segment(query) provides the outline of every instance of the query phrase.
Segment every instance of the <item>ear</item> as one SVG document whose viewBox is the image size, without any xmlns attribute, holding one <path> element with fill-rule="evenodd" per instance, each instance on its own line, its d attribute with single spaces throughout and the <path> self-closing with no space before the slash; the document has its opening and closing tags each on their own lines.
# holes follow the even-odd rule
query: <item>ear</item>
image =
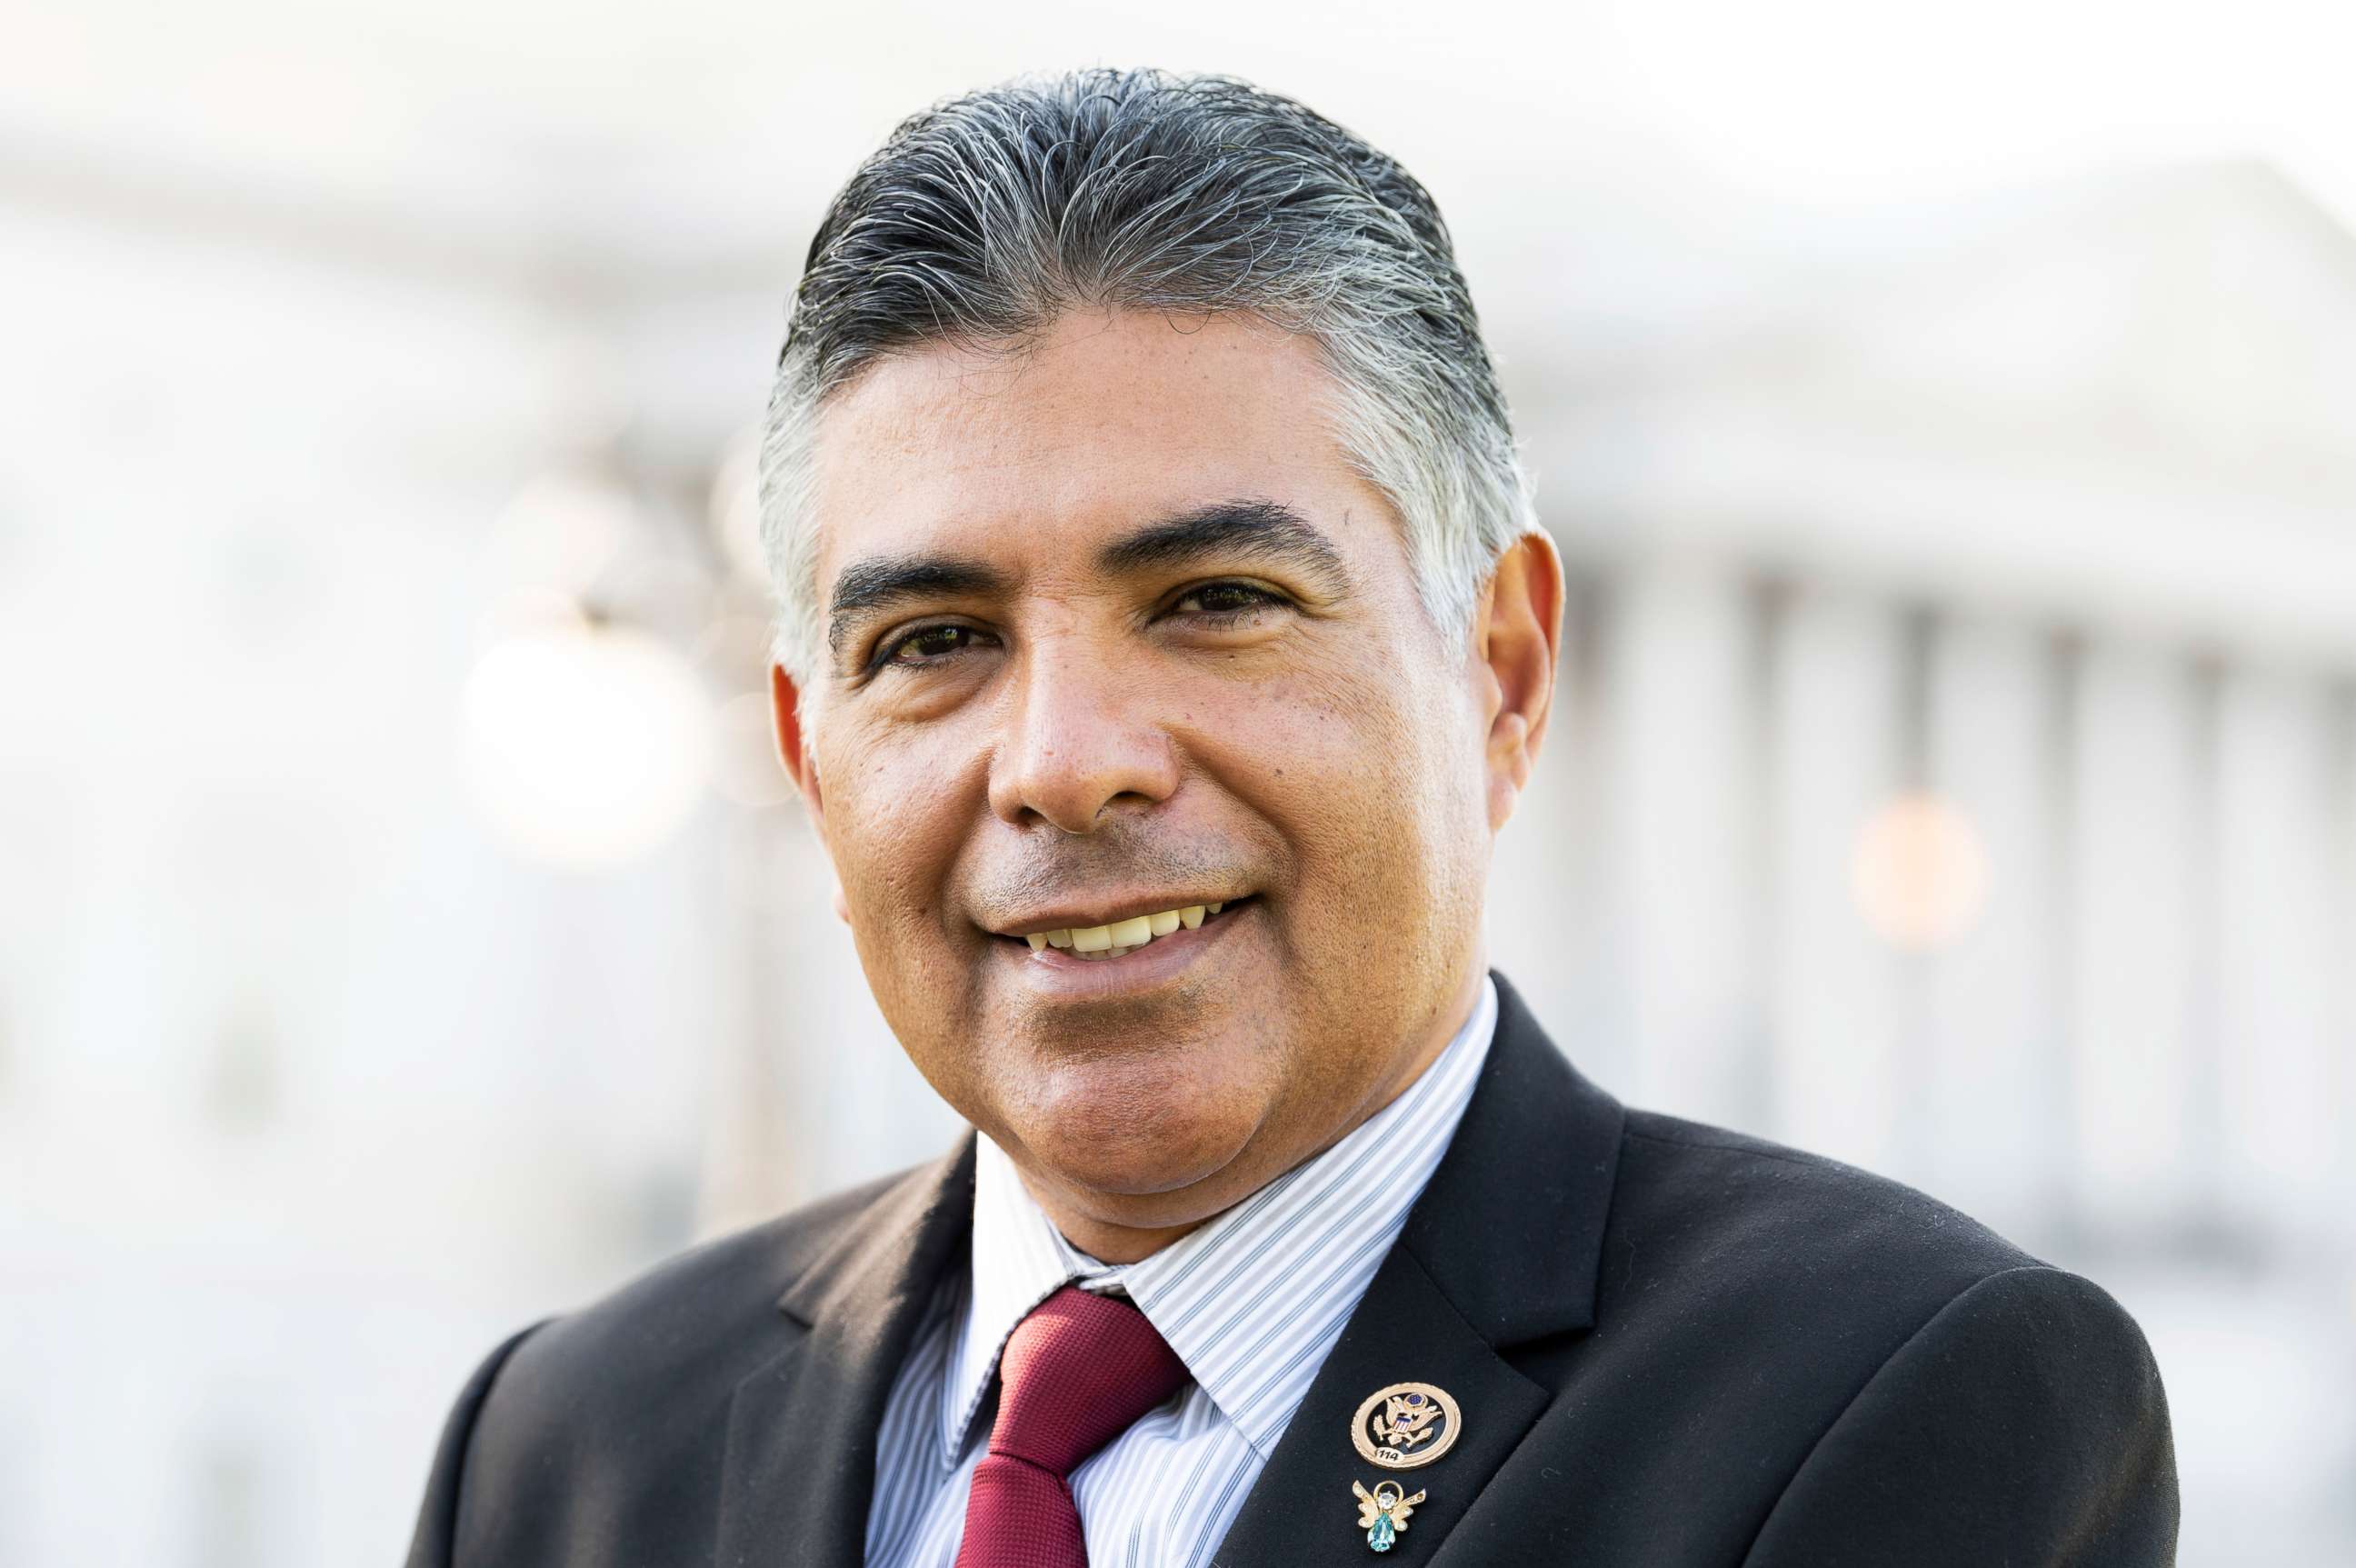
<svg viewBox="0 0 2356 1568">
<path fill-rule="evenodd" d="M 1474 653 L 1485 696 L 1488 811 L 1493 833 L 1508 821 L 1527 781 L 1546 733 L 1558 663 L 1564 596 L 1562 563 L 1549 535 L 1535 530 L 1521 536 L 1498 560 L 1476 619 Z"/>
<path fill-rule="evenodd" d="M 814 752 L 810 748 L 801 723 L 800 694 L 791 676 L 780 665 L 771 664 L 770 676 L 774 738 L 781 764 L 801 795 L 822 846 L 827 847 L 830 865 L 833 853 L 827 840 L 823 791 Z M 851 918 L 839 872 L 835 876 L 831 905 L 838 918 L 847 925 Z"/>
</svg>

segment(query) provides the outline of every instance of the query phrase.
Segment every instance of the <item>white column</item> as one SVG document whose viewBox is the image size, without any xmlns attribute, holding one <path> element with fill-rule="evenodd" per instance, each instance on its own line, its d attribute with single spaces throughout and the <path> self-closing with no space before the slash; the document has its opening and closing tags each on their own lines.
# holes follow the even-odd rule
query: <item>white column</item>
<svg viewBox="0 0 2356 1568">
<path fill-rule="evenodd" d="M 1753 936 L 1757 871 L 1751 726 L 1752 699 L 1749 599 L 1742 579 L 1719 563 L 1651 562 L 1627 577 L 1615 628 L 1611 877 L 1622 891 L 1628 1015 L 1641 1058 L 1626 1092 L 1644 1104 L 1714 1122 L 1758 1128 L 1762 1112 L 1754 1054 Z"/>
<path fill-rule="evenodd" d="M 2326 1238 L 2338 1217 L 2329 1184 L 2338 1139 L 2329 1031 L 2334 813 L 2329 800 L 2331 735 L 2328 695 L 2319 682 L 2265 672 L 2243 672 L 2228 682 L 2221 716 L 2219 978 L 2216 1019 L 2223 1074 L 2221 1118 L 2226 1180 L 2224 1218 L 2237 1232 L 2302 1246 Z"/>
<path fill-rule="evenodd" d="M 1928 784 L 1970 824 L 1987 857 L 1987 892 L 1975 921 L 1923 960 L 1926 1011 L 1922 1170 L 1932 1192 L 2027 1244 L 2052 1220 L 2050 1203 L 2068 1167 L 2067 1058 L 2054 1026 L 2051 918 L 2059 880 L 2049 853 L 2059 803 L 2051 789 L 2052 665 L 2046 636 L 2025 624 L 1960 620 L 1941 639 L 1931 680 Z"/>
<path fill-rule="evenodd" d="M 1848 876 L 1858 831 L 1896 786 L 1898 618 L 1884 606 L 1812 590 L 1793 599 L 1783 622 L 1773 689 L 1775 724 L 1769 780 L 1775 865 L 1770 924 L 1774 1136 L 1882 1171 L 1897 1171 L 1901 1152 L 1895 1145 L 1901 1001 L 1895 956 L 1868 928 L 1853 902 Z"/>
<path fill-rule="evenodd" d="M 2346 1130 L 2356 1129 L 2356 682 L 2337 681 L 2329 703 L 2325 846 L 2327 897 L 2326 1096 L 2334 1127 L 2341 1129 L 2326 1177 L 2334 1215 L 2337 1255 L 2349 1283 L 2348 1310 L 2356 1315 L 2356 1136 Z"/>
<path fill-rule="evenodd" d="M 2199 1198 L 2190 1103 L 2198 985 L 2195 850 L 2205 829 L 2196 813 L 2194 696 L 2186 662 L 2167 651 L 2104 644 L 2088 653 L 2080 701 L 2073 811 L 2072 1032 L 2080 1197 L 2086 1218 L 2098 1228 L 2149 1233 L 2180 1219 Z"/>
</svg>

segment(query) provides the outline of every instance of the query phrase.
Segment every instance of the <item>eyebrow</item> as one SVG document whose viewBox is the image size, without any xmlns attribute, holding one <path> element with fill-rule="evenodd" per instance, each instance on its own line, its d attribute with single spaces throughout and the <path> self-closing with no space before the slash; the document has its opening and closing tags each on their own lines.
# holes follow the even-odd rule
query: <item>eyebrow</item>
<svg viewBox="0 0 2356 1568">
<path fill-rule="evenodd" d="M 1251 562 L 1290 565 L 1314 577 L 1331 593 L 1346 592 L 1351 581 L 1340 553 L 1323 532 L 1291 507 L 1267 499 L 1245 499 L 1214 502 L 1155 521 L 1100 546 L 1095 557 L 1096 569 L 1109 576 L 1214 562 Z M 931 597 L 1005 596 L 1012 585 L 1004 572 L 972 557 L 911 555 L 871 559 L 851 564 L 837 577 L 829 604 L 828 646 L 837 656 L 855 624 L 900 603 Z"/>
<path fill-rule="evenodd" d="M 897 604 L 921 598 L 958 596 L 980 596 L 1004 594 L 1010 584 L 1004 574 L 984 563 L 966 557 L 922 555 L 875 558 L 851 564 L 837 577 L 829 605 L 829 650 L 838 654 L 848 632 L 856 622 Z"/>
<path fill-rule="evenodd" d="M 1304 569 L 1334 591 L 1346 588 L 1350 579 L 1339 552 L 1323 532 L 1290 507 L 1265 499 L 1237 499 L 1213 503 L 1151 523 L 1101 547 L 1097 555 L 1098 569 L 1108 575 L 1125 575 L 1151 569 L 1196 564 L 1212 560 L 1251 560 Z"/>
</svg>

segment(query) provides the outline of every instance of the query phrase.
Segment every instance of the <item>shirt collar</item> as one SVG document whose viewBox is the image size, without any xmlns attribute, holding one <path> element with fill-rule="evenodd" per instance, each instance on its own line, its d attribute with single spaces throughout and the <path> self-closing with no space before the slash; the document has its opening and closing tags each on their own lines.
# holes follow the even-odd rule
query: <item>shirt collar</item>
<svg viewBox="0 0 2356 1568">
<path fill-rule="evenodd" d="M 1194 1380 L 1265 1460 L 1442 1156 L 1467 1104 L 1494 1036 L 1498 1009 L 1494 983 L 1484 976 L 1472 1013 L 1440 1056 L 1395 1100 L 1333 1145 L 1287 1172 L 1196 1230 L 1136 1264 L 1104 1264 L 1067 1242 L 1024 1187 L 1009 1156 L 986 1134 L 978 1135 L 972 1260 L 964 1311 L 957 1320 L 939 1406 L 944 1466 L 955 1465 L 991 1385 L 1001 1348 L 1022 1317 L 1066 1283 L 1129 1294 L 1184 1362 Z M 1304 1304 L 1288 1283 L 1315 1281 L 1317 1300 Z"/>
</svg>

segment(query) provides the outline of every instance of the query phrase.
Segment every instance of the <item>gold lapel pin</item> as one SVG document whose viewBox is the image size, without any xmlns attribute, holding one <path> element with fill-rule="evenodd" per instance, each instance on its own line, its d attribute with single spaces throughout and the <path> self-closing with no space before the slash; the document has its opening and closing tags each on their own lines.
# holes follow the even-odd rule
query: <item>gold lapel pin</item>
<svg viewBox="0 0 2356 1568">
<path fill-rule="evenodd" d="M 1387 1479 L 1379 1482 L 1371 1494 L 1357 1480 L 1352 1482 L 1353 1491 L 1360 1501 L 1359 1526 L 1366 1530 L 1367 1544 L 1376 1552 L 1390 1551 L 1399 1532 L 1404 1532 L 1414 1508 L 1425 1500 L 1426 1491 L 1420 1490 L 1408 1497 L 1398 1484 Z"/>
<path fill-rule="evenodd" d="M 1432 1463 L 1454 1445 L 1462 1430 L 1462 1414 L 1454 1399 L 1438 1386 L 1420 1382 L 1400 1382 L 1377 1391 L 1359 1406 L 1352 1423 L 1352 1440 L 1364 1459 L 1388 1469 L 1410 1469 Z"/>
</svg>

